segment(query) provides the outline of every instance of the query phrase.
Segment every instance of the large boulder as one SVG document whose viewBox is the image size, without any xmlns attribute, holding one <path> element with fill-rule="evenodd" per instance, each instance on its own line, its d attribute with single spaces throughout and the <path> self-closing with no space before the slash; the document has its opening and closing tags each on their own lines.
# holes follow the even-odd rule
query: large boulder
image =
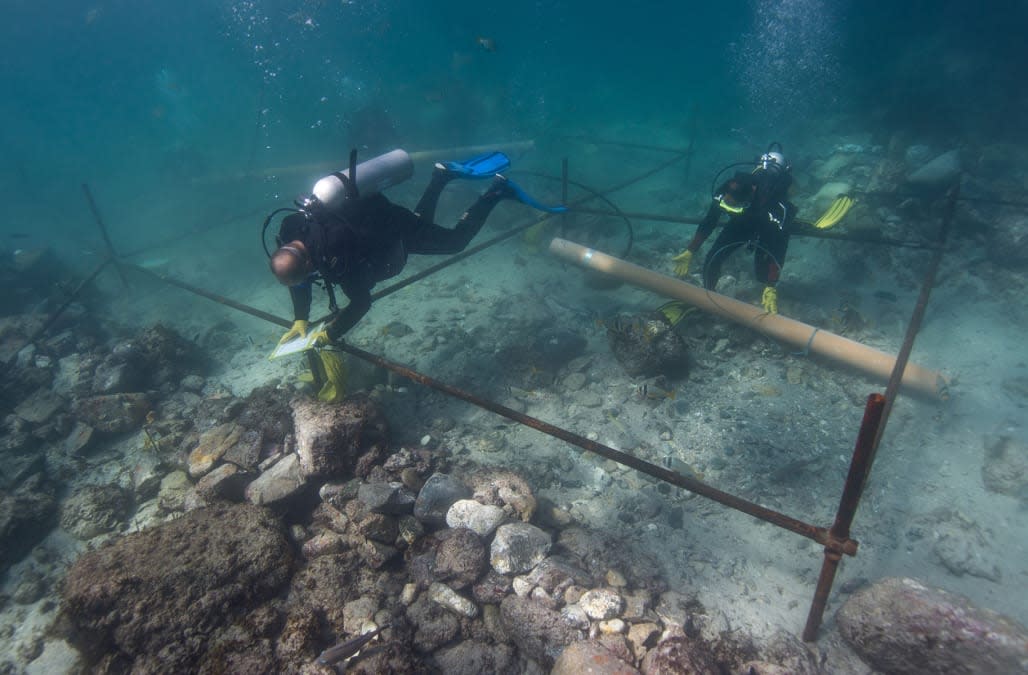
<svg viewBox="0 0 1028 675">
<path fill-rule="evenodd" d="M 63 609 L 72 629 L 72 641 L 92 662 L 102 659 L 128 663 L 132 672 L 195 672 L 218 636 L 219 630 L 278 593 L 290 577 L 293 554 L 281 524 L 268 510 L 248 505 L 219 505 L 197 510 L 160 526 L 128 535 L 82 555 L 69 570 L 63 593 Z"/>
<path fill-rule="evenodd" d="M 301 474 L 306 478 L 324 479 L 346 477 L 353 475 L 359 457 L 374 446 L 385 442 L 387 434 L 385 419 L 380 410 L 368 399 L 354 396 L 338 404 L 331 404 L 304 398 L 297 398 L 291 402 L 296 441 L 296 451 L 299 456 Z"/>
<path fill-rule="evenodd" d="M 1028 672 L 1028 631 L 1018 623 L 994 612 L 976 607 L 967 598 L 938 589 L 928 587 L 911 578 L 885 578 L 855 593 L 839 610 L 837 620 L 842 635 L 860 656 L 875 669 L 893 674 L 946 673 L 951 675 L 1009 673 Z"/>
<path fill-rule="evenodd" d="M 501 602 L 500 613 L 503 628 L 523 653 L 550 667 L 566 646 L 583 639 L 585 635 L 583 631 L 575 627 L 565 616 L 531 599 L 510 595 Z"/>
<path fill-rule="evenodd" d="M 57 507 L 54 485 L 45 479 L 41 473 L 37 473 L 21 483 L 17 490 L 11 491 L 0 490 L 0 578 L 2 578 L 8 567 L 18 561 L 49 533 L 56 521 Z"/>
</svg>

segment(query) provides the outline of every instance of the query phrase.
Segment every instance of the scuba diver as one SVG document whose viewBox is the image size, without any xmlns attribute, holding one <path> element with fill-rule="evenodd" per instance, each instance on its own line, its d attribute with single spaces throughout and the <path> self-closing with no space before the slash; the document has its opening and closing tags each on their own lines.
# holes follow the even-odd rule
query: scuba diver
<svg viewBox="0 0 1028 675">
<path fill-rule="evenodd" d="M 713 291 L 721 274 L 721 267 L 729 255 L 743 245 L 754 247 L 754 269 L 757 280 L 765 284 L 761 302 L 765 312 L 777 314 L 777 284 L 788 247 L 790 228 L 795 218 L 796 208 L 787 198 L 792 181 L 791 168 L 785 158 L 780 144 L 774 141 L 759 159 L 755 168 L 749 173 L 740 171 L 712 191 L 712 203 L 686 250 L 673 258 L 675 276 L 686 277 L 692 258 L 716 227 L 723 212 L 730 217 L 705 259 L 702 274 L 704 287 Z M 718 173 L 714 180 L 715 185 L 723 171 L 738 165 L 734 164 Z"/>
<path fill-rule="evenodd" d="M 328 175 L 317 182 L 310 197 L 297 202 L 297 209 L 280 209 L 269 215 L 264 224 L 264 233 L 273 217 L 282 211 L 295 211 L 281 221 L 275 252 L 268 252 L 270 269 L 280 283 L 289 287 L 293 308 L 294 324 L 282 337 L 279 344 L 307 335 L 314 282 L 323 284 L 328 294 L 330 317 L 311 342 L 320 361 L 321 379 L 328 380 L 319 393 L 320 400 L 334 401 L 342 397 L 344 372 L 341 361 L 335 351 L 320 349 L 344 336 L 371 309 L 373 285 L 401 273 L 410 254 L 454 254 L 463 251 L 483 226 L 490 212 L 502 200 L 513 199 L 548 212 L 563 212 L 564 206 L 545 206 L 532 199 L 515 183 L 499 174 L 511 165 L 507 156 L 499 152 L 486 153 L 461 162 L 435 164 L 430 182 L 413 211 L 390 202 L 380 191 L 405 180 L 414 173 L 410 156 L 404 150 L 395 150 L 356 165 L 356 151 L 351 152 L 349 169 Z M 452 179 L 493 179 L 488 189 L 463 214 L 452 230 L 433 223 L 440 193 Z M 332 285 L 339 285 L 349 303 L 339 310 Z"/>
</svg>

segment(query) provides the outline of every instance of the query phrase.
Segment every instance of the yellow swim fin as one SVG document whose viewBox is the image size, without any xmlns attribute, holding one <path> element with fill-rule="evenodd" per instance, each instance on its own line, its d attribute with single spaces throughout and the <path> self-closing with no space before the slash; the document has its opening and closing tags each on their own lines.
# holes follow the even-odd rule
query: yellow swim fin
<svg viewBox="0 0 1028 675">
<path fill-rule="evenodd" d="M 814 224 L 815 229 L 826 229 L 830 228 L 836 224 L 845 216 L 855 203 L 854 199 L 848 195 L 839 195 L 830 207 L 825 212 Z"/>
<path fill-rule="evenodd" d="M 672 327 L 676 326 L 684 317 L 696 310 L 696 308 L 691 306 L 680 300 L 673 300 L 662 305 L 655 310 L 660 313 L 668 322 Z"/>
</svg>

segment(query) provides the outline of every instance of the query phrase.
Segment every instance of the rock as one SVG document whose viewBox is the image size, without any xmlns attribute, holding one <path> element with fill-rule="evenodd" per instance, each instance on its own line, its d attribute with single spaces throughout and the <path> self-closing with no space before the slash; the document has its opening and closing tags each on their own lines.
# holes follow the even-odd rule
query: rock
<svg viewBox="0 0 1028 675">
<path fill-rule="evenodd" d="M 570 562 L 558 557 L 547 557 L 538 564 L 528 575 L 528 581 L 534 586 L 540 587 L 550 594 L 563 593 L 565 589 L 574 584 L 586 586 L 590 585 L 592 581 L 588 574 Z"/>
<path fill-rule="evenodd" d="M 161 525 L 116 539 L 79 557 L 68 572 L 63 591 L 63 610 L 72 627 L 74 645 L 88 655 L 90 663 L 104 657 L 121 662 L 127 672 L 195 672 L 208 649 L 216 649 L 216 633 L 280 592 L 291 574 L 292 552 L 283 527 L 267 510 L 248 505 L 218 505 L 195 511 Z"/>
<path fill-rule="evenodd" d="M 910 184 L 928 188 L 945 188 L 953 184 L 958 178 L 962 170 L 959 150 L 951 150 L 936 157 L 909 174 L 906 179 Z"/>
<path fill-rule="evenodd" d="M 535 513 L 537 502 L 527 482 L 520 476 L 512 472 L 503 470 L 486 470 L 474 473 L 470 479 L 473 491 L 474 498 L 481 503 L 500 506 L 513 516 L 525 522 L 530 521 Z"/>
<path fill-rule="evenodd" d="M 613 354 L 628 375 L 650 377 L 661 375 L 673 377 L 683 374 L 688 368 L 688 352 L 685 342 L 660 312 L 651 312 L 640 315 L 624 315 L 616 317 L 607 327 L 607 336 Z"/>
<path fill-rule="evenodd" d="M 357 520 L 357 531 L 363 536 L 374 541 L 386 544 L 392 544 L 396 541 L 398 534 L 398 525 L 396 519 L 379 513 L 366 513 Z"/>
<path fill-rule="evenodd" d="M 181 389 L 192 392 L 197 393 L 201 392 L 205 384 L 205 379 L 201 376 L 193 374 L 192 375 L 188 375 L 181 380 L 179 385 Z"/>
<path fill-rule="evenodd" d="M 11 598 L 16 604 L 25 605 L 33 604 L 43 597 L 47 591 L 49 585 L 44 577 L 34 568 L 29 568 L 22 572 L 20 581 L 17 585 Z"/>
<path fill-rule="evenodd" d="M 74 457 L 83 453 L 88 447 L 93 439 L 94 431 L 92 427 L 79 421 L 76 421 L 72 430 L 66 438 L 63 444 L 63 449 L 66 455 Z"/>
<path fill-rule="evenodd" d="M 813 212 L 818 214 L 822 213 L 832 205 L 838 196 L 848 194 L 852 191 L 852 185 L 846 182 L 836 181 L 826 183 L 821 187 L 812 199 L 812 208 Z"/>
<path fill-rule="evenodd" d="M 500 614 L 503 628 L 523 653 L 550 667 L 566 646 L 585 638 L 584 632 L 576 628 L 557 612 L 547 608 L 532 600 L 515 596 L 507 596 L 500 604 Z"/>
<path fill-rule="evenodd" d="M 360 485 L 357 497 L 372 512 L 390 515 L 403 515 L 411 513 L 417 496 L 398 481 L 388 483 L 365 483 Z"/>
<path fill-rule="evenodd" d="M 462 482 L 446 474 L 437 473 L 430 476 L 419 493 L 414 506 L 414 515 L 418 520 L 435 527 L 443 527 L 446 523 L 446 515 L 449 509 L 456 501 L 469 497 L 471 492 Z"/>
<path fill-rule="evenodd" d="M 40 425 L 45 423 L 64 406 L 64 399 L 48 388 L 41 388 L 24 400 L 15 408 L 14 413 L 22 419 L 32 424 Z"/>
<path fill-rule="evenodd" d="M 44 472 L 47 466 L 45 454 L 33 452 L 24 454 L 10 454 L 4 457 L 0 466 L 0 489 L 9 490 L 15 489 L 31 476 Z"/>
<path fill-rule="evenodd" d="M 184 511 L 184 502 L 192 487 L 188 477 L 183 471 L 175 471 L 168 474 L 161 479 L 157 500 L 161 510 L 166 512 Z"/>
<path fill-rule="evenodd" d="M 487 537 L 502 523 L 506 516 L 502 508 L 492 505 L 486 505 L 470 499 L 463 499 L 454 503 L 446 513 L 446 524 L 452 528 L 465 528 L 470 530 L 481 537 Z"/>
<path fill-rule="evenodd" d="M 188 473 L 193 479 L 198 478 L 208 473 L 227 451 L 231 447 L 237 443 L 243 431 L 237 424 L 229 422 L 217 426 L 205 432 L 201 435 L 197 446 L 188 455 Z"/>
<path fill-rule="evenodd" d="M 260 505 L 269 505 L 282 503 L 299 494 L 305 485 L 300 468 L 299 459 L 296 454 L 290 453 L 246 486 L 245 493 L 246 500 L 253 504 Z"/>
<path fill-rule="evenodd" d="M 296 451 L 299 457 L 301 474 L 304 478 L 336 478 L 352 475 L 359 457 L 377 443 L 383 443 L 386 437 L 386 424 L 379 409 L 367 398 L 349 398 L 338 404 L 330 404 L 298 397 L 291 402 L 296 441 Z"/>
<path fill-rule="evenodd" d="M 490 569 L 484 578 L 473 586 L 472 592 L 475 601 L 481 604 L 499 604 L 507 594 L 511 592 L 512 584 L 511 579 Z"/>
<path fill-rule="evenodd" d="M 630 626 L 628 632 L 628 640 L 637 659 L 641 659 L 645 654 L 647 650 L 655 644 L 661 633 L 660 627 L 655 623 L 638 623 Z"/>
<path fill-rule="evenodd" d="M 525 523 L 511 523 L 499 527 L 491 546 L 490 563 L 494 570 L 502 574 L 516 574 L 528 571 L 544 559 L 552 544 L 550 535 L 535 526 Z"/>
<path fill-rule="evenodd" d="M 345 544 L 343 538 L 340 534 L 331 531 L 327 531 L 319 534 L 304 542 L 302 546 L 302 552 L 305 559 L 310 560 L 322 555 L 330 555 L 339 553 L 345 549 Z"/>
<path fill-rule="evenodd" d="M 659 643 L 647 653 L 642 665 L 642 671 L 647 675 L 678 675 L 685 672 L 691 675 L 719 675 L 720 672 L 713 657 L 704 643 L 682 636 L 675 636 Z"/>
<path fill-rule="evenodd" d="M 1018 623 L 994 612 L 976 607 L 965 597 L 928 587 L 915 580 L 907 578 L 885 578 L 853 594 L 839 610 L 837 620 L 842 635 L 864 660 L 877 670 L 901 675 L 919 673 L 954 673 L 977 674 L 1024 672 L 1028 664 L 1028 631 Z"/>
<path fill-rule="evenodd" d="M 354 600 L 346 603 L 343 608 L 344 629 L 351 634 L 361 634 L 364 623 L 373 621 L 375 613 L 378 611 L 378 602 L 375 598 L 368 596 L 362 596 Z"/>
<path fill-rule="evenodd" d="M 593 675 L 639 675 L 640 671 L 616 657 L 613 653 L 597 642 L 588 640 L 574 643 L 565 648 L 555 662 L 549 675 L 582 675 L 586 673 Z"/>
<path fill-rule="evenodd" d="M 602 588 L 588 591 L 580 598 L 579 603 L 591 619 L 598 620 L 605 620 L 618 616 L 623 606 L 623 600 L 617 592 L 609 589 Z"/>
<path fill-rule="evenodd" d="M 99 432 L 107 434 L 118 434 L 138 429 L 151 407 L 147 395 L 140 393 L 119 394 L 96 396 L 78 399 L 73 406 L 73 411 L 79 420 L 92 427 Z"/>
<path fill-rule="evenodd" d="M 993 492 L 1028 499 L 1028 444 L 1008 436 L 997 436 L 985 438 L 985 458 L 982 468 L 982 476 L 985 488 Z"/>
<path fill-rule="evenodd" d="M 148 448 L 139 450 L 135 453 L 133 466 L 131 472 L 132 485 L 135 495 L 135 501 L 139 503 L 150 499 L 157 495 L 160 488 L 161 481 L 165 475 L 166 469 L 162 460 L 153 450 Z"/>
<path fill-rule="evenodd" d="M 355 547 L 355 551 L 359 554 L 361 558 L 370 568 L 375 570 L 380 569 L 399 555 L 399 550 L 392 546 L 372 540 L 363 540 Z"/>
<path fill-rule="evenodd" d="M 415 650 L 424 653 L 432 652 L 454 639 L 460 631 L 460 621 L 455 615 L 438 604 L 423 595 L 406 609 L 406 615 L 416 628 L 413 640 L 413 646 Z"/>
<path fill-rule="evenodd" d="M 620 619 L 615 618 L 613 619 L 600 621 L 598 624 L 598 629 L 601 634 L 612 635 L 617 635 L 625 633 L 627 629 L 625 622 Z"/>
<path fill-rule="evenodd" d="M 473 618 L 477 616 L 478 610 L 473 602 L 461 596 L 448 586 L 438 582 L 434 582 L 429 587 L 427 591 L 427 595 L 429 599 L 443 607 L 455 613 L 468 618 Z"/>
<path fill-rule="evenodd" d="M 473 584 L 486 570 L 488 565 L 485 545 L 477 535 L 468 529 L 460 528 L 441 531 L 438 537 L 440 541 L 435 558 L 435 576 L 440 581 L 444 581 L 454 588 L 460 590 Z"/>
<path fill-rule="evenodd" d="M 256 478 L 256 474 L 246 473 L 234 464 L 222 464 L 199 480 L 193 488 L 205 505 L 220 499 L 235 502 L 244 501 L 246 486 Z"/>
<path fill-rule="evenodd" d="M 145 377 L 136 363 L 119 362 L 109 358 L 101 362 L 94 371 L 92 391 L 98 394 L 107 394 L 124 393 L 144 388 Z"/>
<path fill-rule="evenodd" d="M 432 655 L 439 672 L 448 675 L 482 675 L 487 673 L 494 675 L 517 675 L 523 672 L 516 660 L 516 656 L 512 648 L 505 644 L 491 644 L 476 640 L 465 640 L 453 646 L 441 649 Z"/>
<path fill-rule="evenodd" d="M 13 492 L 0 491 L 0 577 L 4 574 L 11 565 L 19 561 L 47 535 L 53 527 L 57 510 L 54 484 L 45 479 L 43 474 L 36 474 L 24 480 Z"/>
<path fill-rule="evenodd" d="M 79 539 L 85 540 L 115 531 L 124 525 L 128 517 L 131 505 L 130 495 L 116 484 L 87 486 L 79 490 L 61 506 L 60 526 Z"/>
<path fill-rule="evenodd" d="M 258 429 L 244 429 L 239 435 L 237 441 L 226 450 L 222 457 L 222 461 L 232 463 L 244 471 L 255 472 L 259 465 L 264 444 L 263 432 Z"/>
</svg>

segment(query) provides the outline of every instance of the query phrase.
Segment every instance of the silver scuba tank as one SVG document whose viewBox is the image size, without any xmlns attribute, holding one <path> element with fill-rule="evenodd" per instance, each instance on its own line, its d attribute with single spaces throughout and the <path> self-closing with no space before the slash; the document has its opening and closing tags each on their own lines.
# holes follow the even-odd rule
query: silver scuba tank
<svg viewBox="0 0 1028 675">
<path fill-rule="evenodd" d="M 372 195 L 409 179 L 414 173 L 413 163 L 409 154 L 400 148 L 394 150 L 357 164 L 355 168 L 356 178 L 356 194 L 360 197 Z M 354 192 L 348 188 L 347 183 L 350 178 L 350 168 L 322 177 L 314 186 L 312 193 L 323 206 L 331 210 L 335 210 L 343 206 Z"/>
</svg>

